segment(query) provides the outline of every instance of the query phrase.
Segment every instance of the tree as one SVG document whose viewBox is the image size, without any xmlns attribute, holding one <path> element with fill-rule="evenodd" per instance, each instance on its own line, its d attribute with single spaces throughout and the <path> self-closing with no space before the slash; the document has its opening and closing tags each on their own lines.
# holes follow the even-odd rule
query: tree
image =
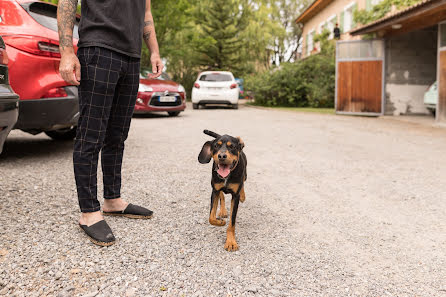
<svg viewBox="0 0 446 297">
<path fill-rule="evenodd" d="M 246 29 L 249 20 L 250 14 L 249 8 L 241 0 L 215 0 L 207 2 L 202 10 L 198 10 L 196 15 L 197 17 L 196 22 L 199 26 L 201 38 L 207 41 L 197 47 L 197 51 L 201 54 L 198 60 L 198 64 L 208 69 L 222 70 L 239 71 L 242 61 L 240 53 L 242 53 L 244 45 L 243 41 L 240 37 L 242 32 Z"/>
<path fill-rule="evenodd" d="M 189 11 L 191 7 L 190 1 L 186 0 L 151 0 L 151 9 L 154 20 L 157 38 L 161 55 L 164 59 L 173 47 L 177 46 L 169 41 L 169 36 L 174 35 L 185 28 L 190 18 Z M 143 41 L 141 66 L 146 67 L 150 67 L 150 53 Z"/>
</svg>

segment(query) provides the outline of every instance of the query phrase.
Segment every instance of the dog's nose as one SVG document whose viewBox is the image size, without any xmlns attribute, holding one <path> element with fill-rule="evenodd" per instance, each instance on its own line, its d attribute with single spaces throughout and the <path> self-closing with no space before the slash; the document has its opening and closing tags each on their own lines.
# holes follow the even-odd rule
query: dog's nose
<svg viewBox="0 0 446 297">
<path fill-rule="evenodd" d="M 225 160 L 227 157 L 227 155 L 225 154 L 218 154 L 219 161 L 220 160 Z"/>
</svg>

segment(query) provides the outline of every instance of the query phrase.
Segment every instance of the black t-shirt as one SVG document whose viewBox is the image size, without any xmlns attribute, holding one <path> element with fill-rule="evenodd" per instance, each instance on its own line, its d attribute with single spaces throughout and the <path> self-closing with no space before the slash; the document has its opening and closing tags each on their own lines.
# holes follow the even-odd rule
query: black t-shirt
<svg viewBox="0 0 446 297">
<path fill-rule="evenodd" d="M 79 38 L 78 47 L 82 47 L 97 46 L 107 48 L 132 57 L 141 57 L 141 52 L 146 0 L 82 0 L 81 7 L 81 17 L 79 25 Z"/>
</svg>

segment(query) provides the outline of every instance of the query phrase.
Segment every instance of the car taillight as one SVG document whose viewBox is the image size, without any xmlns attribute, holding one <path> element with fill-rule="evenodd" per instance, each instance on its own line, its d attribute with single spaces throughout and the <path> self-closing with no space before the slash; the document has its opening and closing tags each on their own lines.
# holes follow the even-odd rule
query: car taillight
<svg viewBox="0 0 446 297">
<path fill-rule="evenodd" d="M 51 98 L 62 97 L 66 97 L 68 96 L 64 88 L 60 87 L 56 88 L 51 89 L 44 94 L 41 98 Z"/>
<path fill-rule="evenodd" d="M 4 41 L 7 45 L 29 53 L 41 56 L 59 58 L 61 57 L 59 49 L 59 45 L 58 41 L 40 37 L 36 36 L 20 35 L 13 36 L 3 36 Z"/>
<path fill-rule="evenodd" d="M 196 84 L 195 82 L 194 87 L 198 89 L 200 88 L 200 85 L 197 83 Z"/>
<path fill-rule="evenodd" d="M 6 50 L 2 48 L 0 48 L 0 64 L 5 65 L 9 64 L 8 63 L 8 58 Z"/>
<path fill-rule="evenodd" d="M 231 89 L 237 88 L 237 84 L 235 83 L 231 85 L 230 88 Z"/>
</svg>

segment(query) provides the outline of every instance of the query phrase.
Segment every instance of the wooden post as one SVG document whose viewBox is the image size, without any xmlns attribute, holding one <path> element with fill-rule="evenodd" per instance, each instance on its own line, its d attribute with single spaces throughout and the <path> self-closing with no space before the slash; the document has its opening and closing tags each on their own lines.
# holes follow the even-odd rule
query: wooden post
<svg viewBox="0 0 446 297">
<path fill-rule="evenodd" d="M 436 109 L 436 121 L 442 123 L 446 123 L 446 50 L 440 50 L 438 57 L 439 57 L 438 64 L 438 101 Z"/>
</svg>

